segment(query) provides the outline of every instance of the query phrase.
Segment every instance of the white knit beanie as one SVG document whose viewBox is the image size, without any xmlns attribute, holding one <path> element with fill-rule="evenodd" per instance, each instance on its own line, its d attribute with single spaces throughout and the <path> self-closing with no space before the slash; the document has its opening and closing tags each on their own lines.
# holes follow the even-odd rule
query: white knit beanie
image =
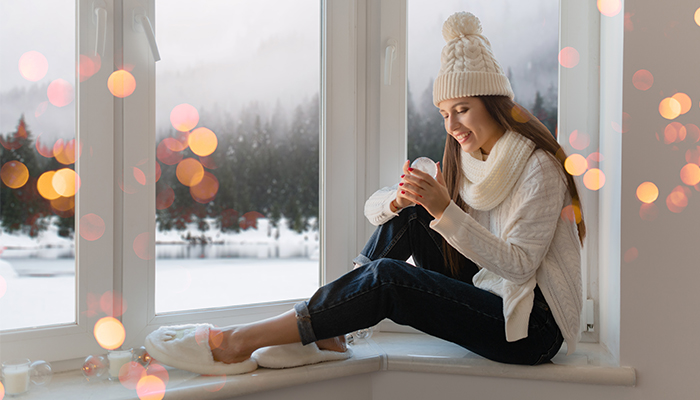
<svg viewBox="0 0 700 400">
<path fill-rule="evenodd" d="M 490 43 L 486 37 L 482 35 L 482 28 L 479 18 L 468 12 L 457 12 L 449 17 L 445 22 L 442 30 L 443 36 L 447 43 L 443 49 L 441 56 L 441 67 L 434 84 L 433 97 L 435 106 L 444 100 L 468 96 L 499 95 L 507 96 L 513 99 L 514 95 L 509 81 L 493 54 Z"/>
</svg>

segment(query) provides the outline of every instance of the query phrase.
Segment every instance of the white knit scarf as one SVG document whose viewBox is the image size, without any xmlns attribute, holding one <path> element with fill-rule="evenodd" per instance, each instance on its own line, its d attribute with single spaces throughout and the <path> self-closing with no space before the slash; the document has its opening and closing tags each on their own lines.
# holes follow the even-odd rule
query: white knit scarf
<svg viewBox="0 0 700 400">
<path fill-rule="evenodd" d="M 535 145 L 532 141 L 517 133 L 510 131 L 506 131 L 493 147 L 486 161 L 482 161 L 480 149 L 475 152 L 461 155 L 462 168 L 464 175 L 463 185 L 460 190 L 461 197 L 469 206 L 477 210 L 488 211 L 499 205 L 510 193 L 514 185 L 519 178 L 527 161 L 534 149 Z"/>
</svg>

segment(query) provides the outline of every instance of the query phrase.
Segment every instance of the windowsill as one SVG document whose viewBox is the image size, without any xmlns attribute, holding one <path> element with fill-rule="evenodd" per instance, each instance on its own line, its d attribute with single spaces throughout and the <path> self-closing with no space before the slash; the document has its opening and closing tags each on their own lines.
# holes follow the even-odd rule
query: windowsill
<svg viewBox="0 0 700 400">
<path fill-rule="evenodd" d="M 260 368 L 250 374 L 227 376 L 225 382 L 221 377 L 203 376 L 175 369 L 168 368 L 167 399 L 224 399 L 241 395 L 378 371 L 401 371 L 438 374 L 450 374 L 607 385 L 635 386 L 636 374 L 633 367 L 618 367 L 610 364 L 608 354 L 597 344 L 581 343 L 574 355 L 566 356 L 562 352 L 553 359 L 553 363 L 534 367 L 503 364 L 489 361 L 458 346 L 436 338 L 421 334 L 393 333 L 377 332 L 368 340 L 363 340 L 353 346 L 354 355 L 351 359 L 282 370 Z M 93 399 L 139 400 L 135 390 L 129 390 L 117 382 L 106 381 L 87 382 L 78 370 L 56 374 L 48 387 L 33 387 L 21 398 L 25 400 L 44 399 L 67 399 L 72 398 Z"/>
</svg>

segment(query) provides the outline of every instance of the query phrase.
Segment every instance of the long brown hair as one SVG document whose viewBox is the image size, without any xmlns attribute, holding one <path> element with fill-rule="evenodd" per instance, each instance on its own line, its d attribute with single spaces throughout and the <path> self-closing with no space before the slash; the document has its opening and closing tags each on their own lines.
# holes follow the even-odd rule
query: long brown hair
<svg viewBox="0 0 700 400">
<path fill-rule="evenodd" d="M 564 165 L 566 154 L 549 130 L 535 116 L 506 96 L 478 96 L 493 119 L 503 128 L 520 134 L 535 143 L 535 149 L 543 149 L 557 160 L 566 179 L 568 192 L 571 196 L 573 205 L 577 207 L 580 214 L 576 215 L 579 239 L 582 245 L 586 234 L 586 229 L 581 209 L 581 203 L 576 184 L 572 175 L 565 171 Z M 460 190 L 463 174 L 461 167 L 461 157 L 463 152 L 459 144 L 451 135 L 447 134 L 442 164 L 443 168 L 443 175 L 452 200 L 462 209 L 466 211 L 469 206 L 461 199 Z M 443 239 L 443 248 L 446 262 L 454 276 L 457 276 L 465 261 L 463 256 Z"/>
</svg>

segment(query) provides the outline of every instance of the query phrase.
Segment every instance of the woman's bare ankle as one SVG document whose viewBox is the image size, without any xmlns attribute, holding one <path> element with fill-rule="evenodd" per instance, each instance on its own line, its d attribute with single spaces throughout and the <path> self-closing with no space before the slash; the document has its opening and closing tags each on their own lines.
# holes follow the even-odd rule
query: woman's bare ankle
<svg viewBox="0 0 700 400">
<path fill-rule="evenodd" d="M 347 346 L 345 336 L 340 336 L 321 340 L 315 342 L 319 348 L 319 349 L 340 352 L 344 352 L 347 350 Z"/>
<path fill-rule="evenodd" d="M 231 328 L 211 328 L 209 335 L 209 343 L 214 361 L 218 361 L 229 364 L 241 362 L 251 357 L 252 351 L 246 351 L 246 347 L 240 337 L 241 335 L 237 328 L 233 327 Z"/>
</svg>

